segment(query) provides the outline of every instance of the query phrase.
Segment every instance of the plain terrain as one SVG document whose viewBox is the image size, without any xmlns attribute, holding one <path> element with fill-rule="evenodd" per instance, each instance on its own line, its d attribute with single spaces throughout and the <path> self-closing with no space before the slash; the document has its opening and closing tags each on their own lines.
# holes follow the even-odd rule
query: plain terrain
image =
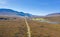
<svg viewBox="0 0 60 37">
<path fill-rule="evenodd" d="M 19 17 L 3 17 L 3 18 L 11 18 L 11 19 L 8 20 L 0 20 L 0 37 L 27 37 L 28 34 L 27 34 L 27 27 L 26 27 L 26 24 L 24 18 L 19 18 Z M 45 22 L 32 21 L 32 20 L 27 19 L 27 21 L 29 25 L 31 30 L 31 34 L 32 36 L 31 37 L 60 37 L 60 24 L 50 24 Z M 54 20 L 52 20 L 53 18 L 52 17 L 46 18 L 45 19 L 51 20 L 51 21 L 59 21 L 60 20 L 59 17 L 54 19 Z M 12 19 L 12 18 L 14 18 Z M 0 17 L 1 18 L 1 17 Z M 51 19 L 50 19 L 51 18 Z"/>
</svg>

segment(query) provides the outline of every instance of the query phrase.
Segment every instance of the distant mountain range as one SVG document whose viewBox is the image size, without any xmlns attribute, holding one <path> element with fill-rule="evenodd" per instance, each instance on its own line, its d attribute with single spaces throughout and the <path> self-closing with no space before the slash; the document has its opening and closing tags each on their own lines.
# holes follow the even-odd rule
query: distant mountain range
<svg viewBox="0 0 60 37">
<path fill-rule="evenodd" d="M 46 15 L 49 16 L 51 17 L 54 16 L 60 16 L 60 13 L 53 13 Z"/>
<path fill-rule="evenodd" d="M 3 16 L 7 15 L 8 16 L 22 16 L 33 17 L 46 17 L 44 16 L 33 15 L 29 13 L 27 13 L 15 11 L 11 9 L 0 9 L 0 17 L 2 15 Z M 53 14 L 49 14 L 46 16 L 60 16 L 60 13 L 51 13 Z"/>
<path fill-rule="evenodd" d="M 4 15 L 11 16 L 26 16 L 30 17 L 34 15 L 31 14 L 22 12 L 15 11 L 10 9 L 0 9 L 0 15 L 4 16 L 2 15 L 6 16 Z"/>
</svg>

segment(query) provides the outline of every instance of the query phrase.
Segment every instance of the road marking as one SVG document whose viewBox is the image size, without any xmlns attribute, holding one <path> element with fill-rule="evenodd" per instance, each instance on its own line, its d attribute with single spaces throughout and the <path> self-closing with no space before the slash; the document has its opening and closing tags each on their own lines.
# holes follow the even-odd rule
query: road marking
<svg viewBox="0 0 60 37">
<path fill-rule="evenodd" d="M 31 37 L 31 34 L 30 27 L 27 21 L 27 18 L 25 16 L 24 20 L 25 18 L 25 22 L 27 27 L 27 31 L 28 37 Z"/>
</svg>

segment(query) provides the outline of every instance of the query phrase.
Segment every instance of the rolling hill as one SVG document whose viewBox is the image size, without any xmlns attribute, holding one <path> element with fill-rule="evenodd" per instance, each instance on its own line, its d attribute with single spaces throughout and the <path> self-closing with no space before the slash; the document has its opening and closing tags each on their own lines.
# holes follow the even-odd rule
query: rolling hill
<svg viewBox="0 0 60 37">
<path fill-rule="evenodd" d="M 15 11 L 11 9 L 0 9 L 0 16 L 4 16 L 2 15 L 7 16 L 25 16 L 32 17 L 34 15 L 27 13 Z"/>
<path fill-rule="evenodd" d="M 46 15 L 50 17 L 55 16 L 60 16 L 60 11 L 59 13 L 55 12 L 57 13 L 53 13 Z"/>
</svg>

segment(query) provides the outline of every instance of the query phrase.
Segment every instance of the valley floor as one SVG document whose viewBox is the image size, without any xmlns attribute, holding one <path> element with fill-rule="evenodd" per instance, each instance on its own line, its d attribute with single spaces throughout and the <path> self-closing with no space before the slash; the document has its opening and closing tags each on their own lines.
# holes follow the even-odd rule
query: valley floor
<svg viewBox="0 0 60 37">
<path fill-rule="evenodd" d="M 16 20 L 0 20 L 0 37 L 28 37 L 27 31 L 27 27 L 25 21 L 25 19 L 23 18 L 16 18 L 18 19 L 14 18 Z M 60 37 L 60 24 L 51 24 L 44 22 L 40 22 L 27 19 L 27 21 L 29 25 L 31 33 L 31 37 Z"/>
</svg>

